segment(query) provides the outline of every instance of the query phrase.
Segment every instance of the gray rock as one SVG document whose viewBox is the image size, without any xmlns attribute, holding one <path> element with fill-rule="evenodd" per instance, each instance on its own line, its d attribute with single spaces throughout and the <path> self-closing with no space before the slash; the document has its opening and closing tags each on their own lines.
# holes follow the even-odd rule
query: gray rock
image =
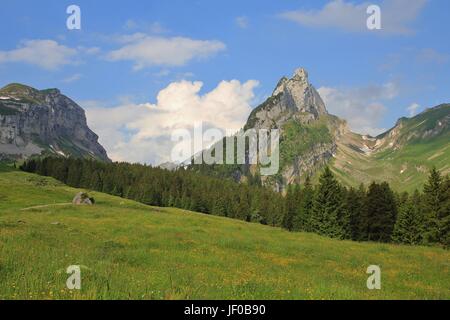
<svg viewBox="0 0 450 320">
<path fill-rule="evenodd" d="M 75 205 L 93 205 L 94 203 L 94 199 L 89 197 L 88 193 L 80 192 L 74 198 L 72 202 Z"/>
<path fill-rule="evenodd" d="M 293 120 L 303 125 L 310 125 L 322 118 L 326 117 L 325 121 L 328 125 L 330 131 L 335 140 L 328 143 L 319 142 L 301 154 L 295 156 L 292 162 L 288 163 L 281 169 L 281 179 L 276 180 L 263 177 L 262 181 L 264 185 L 272 186 L 274 190 L 283 192 L 287 185 L 303 182 L 306 178 L 325 164 L 331 159 L 336 152 L 337 146 L 335 141 L 341 134 L 347 130 L 345 122 L 328 114 L 324 103 L 316 89 L 310 84 L 307 71 L 302 68 L 298 68 L 290 79 L 286 77 L 281 78 L 273 92 L 271 97 L 253 111 L 248 120 L 245 128 L 265 129 L 269 129 L 277 128 L 281 130 L 281 136 L 283 139 L 283 127 L 288 121 Z"/>
<path fill-rule="evenodd" d="M 158 166 L 159 168 L 171 171 L 175 171 L 178 167 L 179 166 L 175 163 L 171 162 L 165 162 L 163 163 Z"/>
<path fill-rule="evenodd" d="M 300 68 L 295 71 L 291 79 L 284 77 L 279 81 L 271 97 L 264 103 L 253 111 L 248 120 L 246 128 L 265 129 L 280 128 L 288 120 L 301 114 L 306 119 L 315 120 L 324 115 L 328 114 L 324 103 L 316 89 L 309 83 L 308 74 L 305 69 Z"/>
<path fill-rule="evenodd" d="M 110 161 L 105 150 L 98 142 L 98 136 L 88 128 L 84 110 L 73 101 L 60 93 L 57 89 L 39 90 L 20 84 L 10 84 L 0 90 L 0 158 L 24 159 L 34 155 L 39 155 L 43 152 L 67 157 L 69 156 L 91 158 L 106 161 Z"/>
</svg>

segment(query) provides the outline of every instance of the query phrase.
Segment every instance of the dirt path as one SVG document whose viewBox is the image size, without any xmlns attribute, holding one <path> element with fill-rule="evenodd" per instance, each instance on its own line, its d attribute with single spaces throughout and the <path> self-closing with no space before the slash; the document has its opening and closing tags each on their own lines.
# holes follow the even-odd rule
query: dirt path
<svg viewBox="0 0 450 320">
<path fill-rule="evenodd" d="M 19 210 L 23 211 L 35 209 L 44 208 L 54 206 L 63 206 L 72 205 L 72 203 L 59 203 L 55 204 L 41 205 L 25 208 Z"/>
</svg>

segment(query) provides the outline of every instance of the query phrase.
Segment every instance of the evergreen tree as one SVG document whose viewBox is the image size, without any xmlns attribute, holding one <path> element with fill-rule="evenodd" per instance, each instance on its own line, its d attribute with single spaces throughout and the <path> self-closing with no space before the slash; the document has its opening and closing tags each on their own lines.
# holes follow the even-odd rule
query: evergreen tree
<svg viewBox="0 0 450 320">
<path fill-rule="evenodd" d="M 285 200 L 286 205 L 285 208 L 285 212 L 282 225 L 286 229 L 290 231 L 294 231 L 294 219 L 296 218 L 298 205 L 300 204 L 296 201 L 298 201 L 299 187 L 298 185 L 290 185 L 292 186 L 288 186 L 287 192 Z M 296 228 L 295 228 L 295 230 L 300 230 Z"/>
<path fill-rule="evenodd" d="M 74 160 L 76 161 L 71 161 L 68 166 L 67 183 L 70 186 L 76 187 L 80 187 L 80 182 L 81 174 L 82 164 L 81 160 Z"/>
<path fill-rule="evenodd" d="M 294 229 L 299 231 L 312 232 L 311 220 L 312 210 L 314 202 L 314 191 L 309 175 L 305 181 L 304 188 L 300 191 L 297 202 L 298 200 L 297 210 L 298 212 L 294 221 Z"/>
<path fill-rule="evenodd" d="M 392 238 L 393 242 L 414 245 L 422 244 L 423 238 L 423 214 L 421 208 L 421 194 L 416 190 L 411 199 L 404 195 L 403 194 L 401 205 L 400 203 L 399 211 Z"/>
<path fill-rule="evenodd" d="M 427 184 L 425 184 L 424 188 L 424 192 L 425 228 L 424 233 L 425 241 L 428 243 L 439 243 L 442 235 L 441 224 L 440 218 L 442 218 L 443 204 L 445 200 L 445 192 L 443 192 L 443 184 L 442 177 L 439 171 L 434 168 L 430 172 Z"/>
<path fill-rule="evenodd" d="M 361 227 L 363 224 L 362 220 L 364 213 L 364 211 L 366 192 L 363 184 L 361 184 L 358 190 L 350 188 L 346 194 L 346 209 L 349 216 L 349 228 L 350 238 L 357 241 L 364 239 L 363 232 L 361 231 Z"/>
<path fill-rule="evenodd" d="M 373 182 L 369 187 L 367 194 L 364 214 L 362 220 L 362 239 L 370 241 L 389 242 L 391 239 L 397 214 L 397 208 L 394 194 L 387 183 L 384 182 L 380 184 Z"/>
<path fill-rule="evenodd" d="M 346 235 L 345 230 L 346 227 L 344 218 L 345 214 L 345 209 L 343 203 L 343 195 L 342 188 L 334 177 L 330 169 L 327 166 L 320 178 L 320 181 L 314 198 L 314 202 L 311 220 L 312 224 L 312 230 L 319 234 L 329 236 L 333 238 L 345 238 Z"/>
<path fill-rule="evenodd" d="M 226 205 L 226 203 L 224 197 L 220 195 L 216 195 L 213 206 L 212 213 L 213 215 L 222 216 L 227 216 Z"/>
<path fill-rule="evenodd" d="M 439 212 L 439 227 L 440 233 L 439 235 L 440 239 L 440 243 L 444 245 L 446 248 L 450 248 L 450 177 L 448 174 L 442 184 L 442 193 L 443 197 L 442 202 L 441 209 Z"/>
</svg>

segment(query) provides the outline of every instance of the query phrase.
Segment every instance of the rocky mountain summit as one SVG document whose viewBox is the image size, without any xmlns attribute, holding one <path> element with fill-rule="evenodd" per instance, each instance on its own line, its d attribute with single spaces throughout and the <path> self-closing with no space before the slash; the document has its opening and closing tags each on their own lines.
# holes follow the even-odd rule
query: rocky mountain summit
<svg viewBox="0 0 450 320">
<path fill-rule="evenodd" d="M 400 190 L 417 188 L 424 182 L 429 169 L 435 166 L 445 174 L 450 172 L 450 104 L 444 104 L 426 110 L 415 117 L 399 119 L 394 127 L 381 135 L 374 137 L 354 133 L 348 127 L 346 121 L 329 114 L 321 97 L 309 81 L 307 71 L 301 68 L 296 70 L 291 78 L 283 77 L 278 83 L 272 95 L 252 112 L 244 128 L 267 129 L 277 128 L 281 130 L 280 149 L 280 170 L 278 175 L 262 179 L 265 184 L 283 192 L 289 184 L 303 183 L 307 176 L 315 179 L 322 168 L 327 164 L 344 184 L 353 186 L 374 181 L 388 181 Z"/>
<path fill-rule="evenodd" d="M 327 111 L 324 103 L 316 89 L 310 84 L 307 71 L 302 68 L 298 68 L 290 79 L 286 77 L 281 78 L 273 92 L 272 96 L 259 106 L 253 110 L 246 124 L 246 128 L 264 129 L 279 128 L 290 119 L 295 118 L 303 122 L 309 122 L 313 120 L 317 120 L 320 116 L 326 115 Z"/>
<path fill-rule="evenodd" d="M 261 177 L 262 183 L 283 193 L 290 184 L 302 184 L 308 176 L 315 180 L 326 164 L 345 185 L 353 186 L 374 181 L 387 181 L 400 190 L 411 190 L 422 185 L 430 168 L 435 166 L 445 174 L 450 172 L 450 104 L 444 104 L 427 110 L 412 118 L 401 118 L 393 128 L 376 137 L 367 136 L 352 132 L 348 127 L 346 121 L 328 113 L 325 105 L 319 94 L 309 80 L 307 71 L 301 67 L 295 71 L 291 78 L 285 77 L 280 79 L 271 96 L 264 102 L 253 110 L 243 129 L 280 129 L 280 168 L 278 174 L 273 176 Z M 231 165 L 193 166 L 192 168 L 207 174 L 223 177 L 228 177 L 241 182 L 253 180 L 259 171 L 259 165 Z"/>
<path fill-rule="evenodd" d="M 334 116 L 328 114 L 324 103 L 318 92 L 310 82 L 308 76 L 308 72 L 302 68 L 298 68 L 290 78 L 284 77 L 280 79 L 271 97 L 252 112 L 245 126 L 246 129 L 252 128 L 259 129 L 271 129 L 276 128 L 281 131 L 280 150 L 280 173 L 275 177 L 263 178 L 264 183 L 272 185 L 278 190 L 282 190 L 288 185 L 302 182 L 306 177 L 325 165 L 337 151 L 337 139 L 348 131 L 346 122 Z"/>
<path fill-rule="evenodd" d="M 98 142 L 98 136 L 88 128 L 84 110 L 73 101 L 64 95 L 57 89 L 38 90 L 21 84 L 10 84 L 0 90 L 0 159 L 20 160 L 35 155 L 42 155 L 51 154 L 96 159 L 104 161 L 110 161 L 105 150 Z"/>
</svg>

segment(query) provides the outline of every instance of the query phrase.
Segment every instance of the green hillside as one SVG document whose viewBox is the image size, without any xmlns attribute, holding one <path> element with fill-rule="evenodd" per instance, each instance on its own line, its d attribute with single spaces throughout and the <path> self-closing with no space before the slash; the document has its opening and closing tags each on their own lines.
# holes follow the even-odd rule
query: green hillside
<svg viewBox="0 0 450 320">
<path fill-rule="evenodd" d="M 396 191 L 413 191 L 422 188 L 427 178 L 429 170 L 434 166 L 445 175 L 450 173 L 450 105 L 446 104 L 430 109 L 412 118 L 403 118 L 399 120 L 396 127 L 377 137 L 378 146 L 371 152 L 367 153 L 361 152 L 361 148 L 376 143 L 372 141 L 364 141 L 360 135 L 349 133 L 338 144 L 338 153 L 331 163 L 332 170 L 345 185 L 356 186 L 363 182 L 367 184 L 373 181 L 388 181 Z"/>
<path fill-rule="evenodd" d="M 175 209 L 156 208 L 104 194 L 92 192 L 97 202 L 93 207 L 78 207 L 68 204 L 77 190 L 66 186 L 52 179 L 16 171 L 2 167 L 0 175 L 0 299 L 187 299 L 419 299 L 450 299 L 450 252 L 438 248 L 412 247 L 330 240 L 313 234 L 291 233 L 275 228 Z M 82 291 L 69 291 L 64 287 L 68 275 L 64 272 L 69 265 L 82 265 Z M 371 291 L 366 288 L 366 267 L 377 263 L 382 269 L 382 291 Z"/>
</svg>

